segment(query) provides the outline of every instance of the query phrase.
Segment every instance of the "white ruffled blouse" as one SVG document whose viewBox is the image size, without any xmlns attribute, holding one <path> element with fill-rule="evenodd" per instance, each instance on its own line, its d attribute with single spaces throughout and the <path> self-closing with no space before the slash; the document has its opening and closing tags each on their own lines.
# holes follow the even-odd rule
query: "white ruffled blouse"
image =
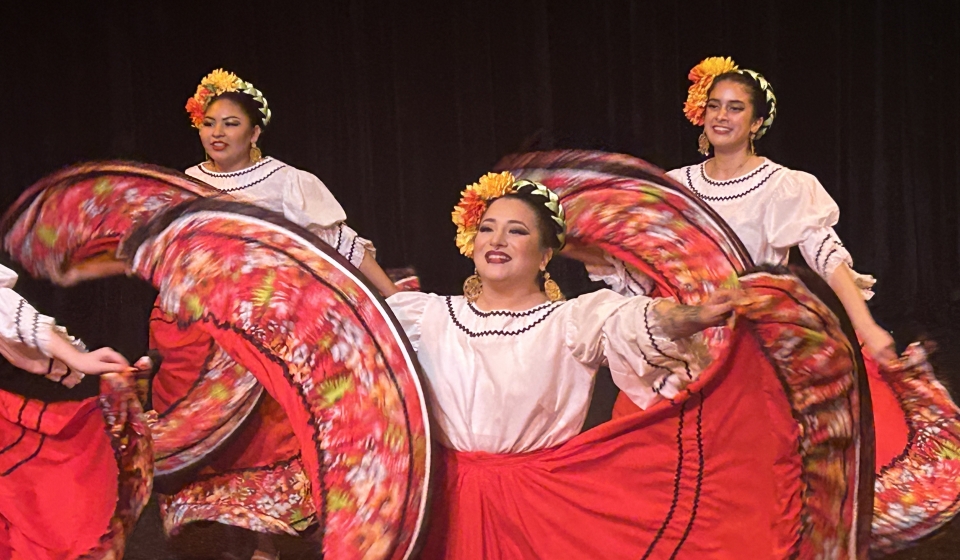
<svg viewBox="0 0 960 560">
<path fill-rule="evenodd" d="M 7 267 L 0 265 L 0 351 L 11 363 L 20 368 L 33 373 L 43 374 L 49 379 L 73 388 L 84 377 L 83 373 L 69 370 L 61 363 L 53 360 L 49 350 L 49 343 L 54 336 L 62 336 L 82 352 L 86 348 L 81 341 L 69 336 L 64 328 L 57 325 L 52 317 L 41 314 L 13 289 L 18 278 L 17 274 Z"/>
<path fill-rule="evenodd" d="M 185 173 L 241 200 L 284 215 L 284 217 L 316 234 L 355 266 L 359 267 L 366 252 L 374 256 L 375 250 L 371 242 L 358 236 L 356 232 L 345 224 L 346 216 L 340 204 L 326 186 L 313 174 L 297 169 L 271 157 L 265 157 L 249 167 L 235 172 L 223 173 L 210 171 L 201 163 L 187 169 Z"/>
<path fill-rule="evenodd" d="M 416 292 L 400 292 L 386 299 L 418 354 L 426 379 L 426 392 L 442 444 L 455 450 L 500 453 L 524 452 L 558 445 L 579 433 L 586 416 L 598 367 L 607 364 L 617 385 L 643 409 L 663 397 L 671 397 L 699 375 L 704 363 L 695 351 L 700 335 L 679 341 L 669 341 L 653 321 L 657 301 L 643 296 L 628 298 L 606 289 L 565 302 L 546 303 L 522 312 L 498 311 L 483 312 L 461 296 L 441 296 Z"/>
<path fill-rule="evenodd" d="M 853 272 L 853 260 L 833 228 L 839 221 L 839 207 L 813 175 L 789 169 L 766 158 L 758 168 L 738 177 L 723 181 L 715 181 L 707 175 L 703 163 L 672 170 L 667 175 L 684 185 L 719 214 L 738 236 L 756 264 L 787 264 L 790 248 L 797 246 L 810 267 L 827 281 L 840 263 L 846 263 L 866 300 L 873 296 L 874 277 Z M 591 265 L 587 267 L 591 279 L 605 282 L 620 293 L 649 293 L 650 280 L 641 273 L 609 257 L 607 266 Z"/>
</svg>

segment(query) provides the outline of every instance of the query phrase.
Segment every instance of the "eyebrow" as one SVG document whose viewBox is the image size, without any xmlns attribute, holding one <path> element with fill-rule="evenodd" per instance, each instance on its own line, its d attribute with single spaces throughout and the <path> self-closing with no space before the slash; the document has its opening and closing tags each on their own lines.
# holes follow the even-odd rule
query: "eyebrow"
<svg viewBox="0 0 960 560">
<path fill-rule="evenodd" d="M 522 221 L 518 220 L 509 220 L 505 223 L 510 224 L 518 224 L 523 226 L 529 229 L 529 226 Z M 488 221 L 492 221 L 496 222 L 497 221 L 493 218 L 486 218 L 480 223 L 483 223 Z"/>
</svg>

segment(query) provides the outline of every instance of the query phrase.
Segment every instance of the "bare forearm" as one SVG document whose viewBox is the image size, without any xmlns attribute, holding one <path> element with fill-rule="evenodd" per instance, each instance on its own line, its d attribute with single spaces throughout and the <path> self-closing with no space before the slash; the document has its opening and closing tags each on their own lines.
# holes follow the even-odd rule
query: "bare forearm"
<svg viewBox="0 0 960 560">
<path fill-rule="evenodd" d="M 56 333 L 52 333 L 45 349 L 50 356 L 63 362 L 69 365 L 76 363 L 78 359 L 82 357 L 82 353 L 78 350 L 64 338 Z"/>
<path fill-rule="evenodd" d="M 369 252 L 364 255 L 359 269 L 381 293 L 384 297 L 388 297 L 398 291 L 396 286 L 379 265 Z"/>
<path fill-rule="evenodd" d="M 683 305 L 664 300 L 657 303 L 652 312 L 653 319 L 665 336 L 672 340 L 686 338 L 709 327 L 714 326 L 722 322 L 725 317 L 705 313 L 703 307 Z"/>
<path fill-rule="evenodd" d="M 840 300 L 855 330 L 861 333 L 877 325 L 864 300 L 862 293 L 855 283 L 850 270 L 846 264 L 841 263 L 829 278 L 828 283 Z"/>
</svg>

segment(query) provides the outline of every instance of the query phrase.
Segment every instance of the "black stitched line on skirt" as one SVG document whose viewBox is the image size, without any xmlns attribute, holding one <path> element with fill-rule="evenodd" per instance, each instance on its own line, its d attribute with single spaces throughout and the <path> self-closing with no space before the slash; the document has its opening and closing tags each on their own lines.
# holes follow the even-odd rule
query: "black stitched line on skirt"
<svg viewBox="0 0 960 560">
<path fill-rule="evenodd" d="M 37 419 L 35 431 L 40 431 L 42 421 L 44 413 L 47 409 L 49 403 L 44 402 L 40 412 L 39 413 Z"/>
<path fill-rule="evenodd" d="M 2 449 L 0 449 L 0 456 L 7 452 L 18 444 L 22 440 L 26 433 L 26 429 L 21 424 L 21 433 L 19 437 L 13 442 Z"/>
<path fill-rule="evenodd" d="M 46 438 L 45 434 L 41 434 L 39 443 L 33 453 L 16 464 L 6 471 L 2 473 L 0 473 L 0 477 L 5 477 L 13 473 L 17 469 L 21 466 L 25 464 L 37 456 L 42 448 Z"/>
<path fill-rule="evenodd" d="M 507 331 L 497 330 L 474 332 L 470 330 L 457 319 L 452 304 L 452 296 L 446 296 L 446 301 L 449 314 L 452 321 L 458 328 L 470 337 L 479 337 L 496 335 L 509 336 L 515 336 L 527 332 L 542 322 L 555 311 L 560 308 L 560 304 L 551 308 L 543 315 L 529 325 L 521 329 L 514 331 Z"/>
<path fill-rule="evenodd" d="M 683 446 L 683 440 L 684 414 L 687 400 L 681 403 L 679 415 L 679 423 L 676 440 L 678 447 L 678 458 L 677 467 L 675 474 L 673 496 L 669 510 L 662 524 L 641 560 L 645 560 L 649 558 L 657 544 L 663 536 L 675 513 L 678 504 L 683 466 L 684 451 Z"/>
<path fill-rule="evenodd" d="M 675 558 L 688 537 L 693 527 L 697 515 L 705 467 L 705 463 L 703 447 L 702 423 L 703 401 L 703 394 L 699 394 L 700 402 L 698 407 L 696 432 L 697 436 L 698 468 L 694 497 L 690 518 L 686 528 L 671 557 L 671 560 Z"/>
</svg>

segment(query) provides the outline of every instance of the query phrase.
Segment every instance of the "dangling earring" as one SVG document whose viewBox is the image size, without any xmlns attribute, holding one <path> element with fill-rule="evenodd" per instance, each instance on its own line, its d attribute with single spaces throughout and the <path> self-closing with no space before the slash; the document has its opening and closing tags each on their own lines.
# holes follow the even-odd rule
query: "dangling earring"
<svg viewBox="0 0 960 560">
<path fill-rule="evenodd" d="M 549 272 L 544 271 L 544 290 L 546 295 L 551 302 L 564 301 L 566 300 L 560 288 L 556 282 L 551 279 Z"/>
<path fill-rule="evenodd" d="M 749 141 L 750 153 L 752 154 L 756 154 L 754 146 L 754 139 L 756 135 L 756 133 L 755 132 L 751 132 L 749 137 Z"/>
<path fill-rule="evenodd" d="M 705 133 L 701 133 L 698 140 L 698 150 L 702 155 L 707 156 L 709 155 L 710 145 L 709 141 Z"/>
<path fill-rule="evenodd" d="M 262 154 L 261 150 L 257 147 L 255 142 L 253 142 L 249 154 L 251 162 L 255 163 L 262 159 Z"/>
<path fill-rule="evenodd" d="M 464 281 L 463 290 L 464 297 L 471 303 L 475 302 L 481 294 L 482 290 L 482 283 L 481 279 L 475 270 L 474 274 L 470 276 Z"/>
</svg>

